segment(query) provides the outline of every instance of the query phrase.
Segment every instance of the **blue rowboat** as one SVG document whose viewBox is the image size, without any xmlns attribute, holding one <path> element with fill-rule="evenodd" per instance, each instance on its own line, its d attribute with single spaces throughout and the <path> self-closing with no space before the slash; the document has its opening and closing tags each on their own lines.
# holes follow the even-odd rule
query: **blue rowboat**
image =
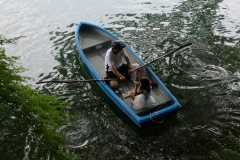
<svg viewBox="0 0 240 160">
<path fill-rule="evenodd" d="M 177 113 L 181 106 L 176 99 L 165 86 L 155 74 L 148 66 L 142 66 L 145 64 L 141 58 L 127 45 L 125 49 L 132 63 L 137 63 L 141 66 L 144 73 L 149 77 L 151 81 L 158 84 L 158 86 L 152 89 L 151 96 L 153 96 L 156 101 L 156 105 L 146 108 L 139 110 L 135 110 L 132 108 L 131 99 L 129 95 L 130 90 L 134 89 L 134 85 L 132 81 L 128 80 L 121 82 L 119 86 L 121 93 L 117 93 L 111 89 L 109 85 L 103 81 L 95 81 L 100 87 L 113 102 L 134 122 L 137 126 L 142 127 L 162 122 L 169 118 L 173 116 Z M 110 48 L 112 43 L 116 40 L 119 40 L 119 38 L 113 34 L 103 28 L 93 24 L 85 22 L 80 22 L 77 27 L 75 34 L 75 38 L 77 46 L 80 56 L 88 68 L 91 74 L 94 79 L 101 79 L 107 76 L 104 67 L 104 59 L 106 51 Z"/>
</svg>

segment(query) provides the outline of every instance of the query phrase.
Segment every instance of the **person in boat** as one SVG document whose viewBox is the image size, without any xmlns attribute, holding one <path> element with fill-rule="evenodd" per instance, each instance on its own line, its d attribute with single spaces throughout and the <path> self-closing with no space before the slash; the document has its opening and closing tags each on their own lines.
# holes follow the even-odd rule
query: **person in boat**
<svg viewBox="0 0 240 160">
<path fill-rule="evenodd" d="M 132 100 L 131 102 L 133 106 L 131 107 L 135 110 L 140 110 L 144 108 L 148 108 L 156 105 L 156 100 L 150 95 L 151 91 L 151 84 L 149 78 L 145 77 L 144 77 L 140 79 L 140 82 L 136 81 L 134 81 L 134 85 L 135 85 L 134 89 L 130 92 L 130 97 L 131 95 Z M 140 86 L 140 89 L 138 89 L 138 86 Z"/>
<path fill-rule="evenodd" d="M 105 69 L 107 77 L 108 78 L 119 78 L 120 81 L 123 81 L 127 79 L 131 79 L 132 81 L 136 80 L 136 76 L 138 75 L 140 77 L 144 77 L 144 74 L 141 69 L 137 69 L 139 70 L 133 72 L 133 69 L 137 68 L 140 65 L 138 64 L 132 64 L 129 57 L 128 56 L 127 52 L 123 49 L 127 46 L 126 45 L 123 41 L 119 40 L 115 40 L 117 41 L 114 41 L 111 47 L 111 48 L 108 49 L 105 56 Z M 110 81 L 110 86 L 113 90 L 117 90 L 118 89 L 119 81 L 117 80 L 113 80 L 115 81 Z M 124 57 L 127 63 L 123 63 L 122 61 Z"/>
</svg>

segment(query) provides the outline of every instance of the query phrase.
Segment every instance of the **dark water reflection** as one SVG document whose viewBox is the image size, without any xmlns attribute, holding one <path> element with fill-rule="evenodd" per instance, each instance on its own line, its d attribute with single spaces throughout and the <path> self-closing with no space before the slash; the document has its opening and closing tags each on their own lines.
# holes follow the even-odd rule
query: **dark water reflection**
<svg viewBox="0 0 240 160">
<path fill-rule="evenodd" d="M 170 51 L 188 42 L 195 43 L 192 47 L 180 51 L 155 63 L 150 66 L 183 106 L 177 116 L 164 123 L 142 129 L 137 128 L 107 97 L 95 83 L 59 84 L 46 84 L 38 87 L 41 92 L 54 95 L 71 104 L 69 111 L 72 114 L 82 113 L 82 117 L 70 126 L 65 126 L 60 130 L 68 136 L 68 145 L 72 153 L 79 154 L 84 153 L 85 156 L 78 159 L 115 159 L 176 159 L 180 158 L 205 159 L 211 158 L 209 151 L 214 150 L 209 141 L 213 139 L 221 139 L 229 135 L 234 135 L 237 139 L 239 135 L 240 112 L 239 107 L 240 76 L 239 37 L 226 35 L 230 32 L 221 22 L 226 16 L 216 13 L 222 0 L 214 1 L 184 1 L 179 5 L 173 7 L 172 12 L 166 13 L 107 14 L 102 20 L 100 25 L 112 32 L 127 42 L 145 62 L 150 61 L 162 54 Z M 50 31 L 50 40 L 53 44 L 51 54 L 58 63 L 49 73 L 39 73 L 39 80 L 62 79 L 92 79 L 86 67 L 79 58 L 74 37 L 74 31 L 77 24 L 73 23 L 67 26 L 69 31 Z"/>
</svg>

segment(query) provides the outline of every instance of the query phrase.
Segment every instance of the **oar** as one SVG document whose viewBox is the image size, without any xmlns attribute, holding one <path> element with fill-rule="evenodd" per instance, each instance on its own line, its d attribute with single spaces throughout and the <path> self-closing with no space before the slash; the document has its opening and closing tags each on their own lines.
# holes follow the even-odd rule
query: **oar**
<svg viewBox="0 0 240 160">
<path fill-rule="evenodd" d="M 132 72 L 137 70 L 138 69 L 139 69 L 150 64 L 155 62 L 156 61 L 157 61 L 162 58 L 177 51 L 181 49 L 190 45 L 192 45 L 192 43 L 188 43 L 184 45 L 168 53 L 166 53 L 162 55 L 156 59 L 147 63 L 145 63 L 145 64 L 138 67 L 133 70 Z"/>
<path fill-rule="evenodd" d="M 50 83 L 48 82 L 55 83 L 71 83 L 86 82 L 93 82 L 104 81 L 102 82 L 107 81 L 118 80 L 118 78 L 113 78 L 111 79 L 96 79 L 82 80 L 57 80 L 43 81 L 38 82 L 35 84 L 46 83 Z"/>
</svg>

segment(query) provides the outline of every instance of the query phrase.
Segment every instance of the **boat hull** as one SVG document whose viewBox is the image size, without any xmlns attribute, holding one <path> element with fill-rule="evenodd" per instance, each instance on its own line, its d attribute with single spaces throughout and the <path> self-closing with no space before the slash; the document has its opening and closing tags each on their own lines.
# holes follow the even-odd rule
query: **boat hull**
<svg viewBox="0 0 240 160">
<path fill-rule="evenodd" d="M 181 107 L 176 99 L 165 86 L 155 74 L 149 67 L 144 67 L 143 70 L 150 79 L 154 82 L 158 84 L 158 88 L 153 90 L 153 95 L 159 104 L 152 108 L 147 109 L 139 111 L 133 110 L 130 101 L 130 97 L 123 97 L 122 95 L 118 95 L 110 88 L 108 84 L 101 81 L 96 82 L 99 86 L 106 94 L 118 107 L 124 113 L 134 122 L 137 126 L 142 127 L 158 123 L 163 122 L 170 117 L 174 116 L 178 111 Z M 75 38 L 78 50 L 81 58 L 84 62 L 90 71 L 91 75 L 94 79 L 101 79 L 105 77 L 104 62 L 104 57 L 107 49 L 111 46 L 112 42 L 119 39 L 119 38 L 110 32 L 96 25 L 90 23 L 84 22 L 80 22 L 76 30 L 75 34 Z M 128 46 L 124 49 L 126 50 L 131 60 L 140 65 L 143 65 L 144 63 L 140 57 Z M 127 82 L 120 85 L 126 93 L 130 91 L 134 87 L 132 82 Z"/>
</svg>

